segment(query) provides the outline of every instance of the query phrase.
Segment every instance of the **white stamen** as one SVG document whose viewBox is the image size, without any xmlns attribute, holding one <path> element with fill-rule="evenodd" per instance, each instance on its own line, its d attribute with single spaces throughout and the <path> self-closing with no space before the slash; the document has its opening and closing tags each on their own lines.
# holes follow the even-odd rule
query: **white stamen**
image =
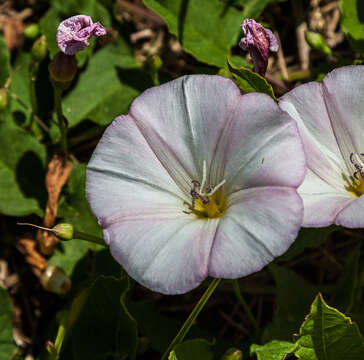
<svg viewBox="0 0 364 360">
<path fill-rule="evenodd" d="M 201 197 L 202 196 L 208 195 L 206 194 L 205 194 L 203 190 L 206 182 L 207 174 L 206 166 L 206 162 L 207 161 L 203 160 L 203 175 L 201 184 L 199 193 L 200 193 Z"/>
<path fill-rule="evenodd" d="M 204 189 L 207 179 L 207 169 L 206 162 L 207 161 L 203 160 L 203 174 L 201 184 L 199 188 L 200 189 L 196 189 L 198 194 L 201 196 L 210 196 L 212 195 L 227 182 L 226 181 L 225 179 L 221 181 L 218 185 L 213 188 L 212 189 L 211 187 L 209 192 L 205 192 Z"/>
<path fill-rule="evenodd" d="M 213 191 L 211 191 L 206 195 L 210 196 L 213 195 L 216 191 L 226 183 L 226 180 L 225 179 L 223 180 L 216 186 L 214 186 L 216 187 L 211 190 Z"/>
<path fill-rule="evenodd" d="M 355 154 L 354 152 L 353 157 L 355 157 L 356 163 L 362 168 L 364 168 L 364 164 L 361 160 L 359 155 L 356 153 Z"/>
</svg>

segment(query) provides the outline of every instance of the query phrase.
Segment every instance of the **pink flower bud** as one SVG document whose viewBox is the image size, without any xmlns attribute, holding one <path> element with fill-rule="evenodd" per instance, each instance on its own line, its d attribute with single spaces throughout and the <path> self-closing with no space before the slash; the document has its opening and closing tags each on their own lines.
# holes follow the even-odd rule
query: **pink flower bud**
<svg viewBox="0 0 364 360">
<path fill-rule="evenodd" d="M 279 47 L 278 41 L 272 31 L 263 27 L 263 26 L 252 19 L 246 19 L 242 24 L 242 28 L 246 36 L 240 40 L 239 46 L 244 50 L 249 51 L 253 61 L 254 65 L 254 71 L 258 73 L 264 77 L 266 70 L 268 62 L 269 51 L 276 52 L 278 51 Z"/>
<path fill-rule="evenodd" d="M 73 55 L 77 52 L 82 50 L 89 45 L 88 39 L 93 35 L 98 36 L 102 36 L 106 34 L 106 29 L 99 23 L 93 23 L 90 16 L 82 15 L 76 15 L 65 20 L 59 24 L 56 37 L 58 46 L 62 52 L 68 55 Z"/>
</svg>

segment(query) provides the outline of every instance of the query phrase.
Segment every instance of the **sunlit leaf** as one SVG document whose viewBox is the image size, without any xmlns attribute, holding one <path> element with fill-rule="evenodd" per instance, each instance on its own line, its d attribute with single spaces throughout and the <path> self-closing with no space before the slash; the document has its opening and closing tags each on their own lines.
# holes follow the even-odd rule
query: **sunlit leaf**
<svg viewBox="0 0 364 360">
<path fill-rule="evenodd" d="M 341 12 L 341 26 L 352 47 L 357 51 L 364 54 L 364 2 L 361 0 L 340 0 L 339 4 Z"/>
<path fill-rule="evenodd" d="M 311 310 L 301 327 L 296 342 L 298 348 L 294 354 L 301 360 L 332 360 L 336 359 L 355 360 L 364 359 L 364 343 L 363 338 L 359 331 L 358 326 L 352 322 L 350 318 L 341 313 L 337 310 L 327 305 L 320 294 L 315 299 L 312 305 Z"/>
<path fill-rule="evenodd" d="M 226 56 L 230 54 L 230 47 L 236 44 L 237 42 L 243 17 L 240 11 L 232 6 L 219 0 L 200 1 L 180 0 L 173 1 L 165 0 L 144 0 L 144 3 L 162 17 L 166 22 L 170 32 L 177 36 L 185 51 L 196 57 L 199 61 L 224 68 Z"/>
<path fill-rule="evenodd" d="M 259 345 L 255 344 L 251 345 L 250 351 L 250 355 L 256 355 L 258 360 L 285 360 L 288 355 L 293 353 L 296 347 L 294 343 L 283 341 L 274 340 L 264 345 Z"/>
</svg>

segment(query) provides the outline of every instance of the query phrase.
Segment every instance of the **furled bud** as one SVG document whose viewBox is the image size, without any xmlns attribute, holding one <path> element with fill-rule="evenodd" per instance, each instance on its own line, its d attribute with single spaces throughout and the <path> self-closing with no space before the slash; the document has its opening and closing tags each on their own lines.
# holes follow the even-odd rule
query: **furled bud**
<svg viewBox="0 0 364 360">
<path fill-rule="evenodd" d="M 82 15 L 76 15 L 65 20 L 60 23 L 58 27 L 56 37 L 58 46 L 62 52 L 68 55 L 73 55 L 77 52 L 82 50 L 89 45 L 88 39 L 92 36 L 102 36 L 106 34 L 106 30 L 99 22 L 93 23 L 93 22 L 90 16 Z"/>
<path fill-rule="evenodd" d="M 49 65 L 49 71 L 51 79 L 59 83 L 70 83 L 76 75 L 77 71 L 77 65 L 75 57 L 72 55 L 67 55 L 59 51 L 55 56 Z"/>
<path fill-rule="evenodd" d="M 246 19 L 242 24 L 242 28 L 245 34 L 245 37 L 241 39 L 239 45 L 243 50 L 248 50 L 252 58 L 254 65 L 254 71 L 263 76 L 264 76 L 267 68 L 268 63 L 269 51 L 277 52 L 279 48 L 278 40 L 277 39 L 271 30 L 265 28 L 260 24 L 256 22 L 252 19 Z"/>
<path fill-rule="evenodd" d="M 37 39 L 34 43 L 31 50 L 31 55 L 34 60 L 38 62 L 40 62 L 47 56 L 48 50 L 47 43 L 47 39 L 45 35 L 43 35 Z"/>
<path fill-rule="evenodd" d="M 57 237 L 58 237 L 64 240 L 72 240 L 73 238 L 74 232 L 74 228 L 72 224 L 65 223 L 62 223 L 55 225 L 52 229 Z"/>
<path fill-rule="evenodd" d="M 52 265 L 48 265 L 46 269 L 40 277 L 40 282 L 44 289 L 50 292 L 57 294 L 65 294 L 71 287 L 71 281 L 62 268 Z"/>
<path fill-rule="evenodd" d="M 332 51 L 331 50 L 325 42 L 325 41 L 321 34 L 315 32 L 307 31 L 305 33 L 305 38 L 310 47 L 314 49 L 322 52 L 326 54 L 327 55 L 332 55 Z"/>
</svg>

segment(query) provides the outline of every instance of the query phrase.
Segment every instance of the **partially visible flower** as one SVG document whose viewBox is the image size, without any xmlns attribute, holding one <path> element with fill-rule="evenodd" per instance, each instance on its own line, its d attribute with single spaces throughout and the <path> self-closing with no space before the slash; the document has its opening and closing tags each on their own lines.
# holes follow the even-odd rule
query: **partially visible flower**
<svg viewBox="0 0 364 360">
<path fill-rule="evenodd" d="M 282 97 L 278 105 L 296 120 L 303 141 L 307 159 L 308 172 L 303 183 L 298 190 L 303 199 L 304 205 L 304 219 L 303 226 L 312 227 L 321 227 L 335 224 L 351 228 L 364 228 L 364 79 L 364 66 L 347 66 L 335 70 L 325 76 L 322 83 L 312 82 L 299 86 Z"/>
<path fill-rule="evenodd" d="M 239 278 L 260 270 L 277 256 L 285 252 L 294 240 L 301 225 L 303 213 L 302 201 L 296 190 L 302 181 L 306 170 L 303 149 L 295 123 L 269 96 L 259 93 L 242 94 L 231 80 L 219 76 L 195 75 L 183 77 L 160 86 L 148 89 L 133 102 L 128 115 L 117 117 L 104 133 L 87 167 L 86 194 L 92 210 L 103 229 L 105 243 L 109 245 L 113 256 L 135 280 L 152 290 L 168 294 L 184 293 L 196 287 L 208 276 L 219 278 Z"/>
<path fill-rule="evenodd" d="M 268 63 L 269 51 L 273 52 L 277 52 L 279 48 L 278 40 L 277 39 L 271 30 L 264 28 L 263 26 L 252 19 L 246 19 L 242 24 L 242 28 L 246 36 L 240 40 L 239 46 L 244 50 L 249 51 L 254 64 L 254 70 L 261 75 L 264 76 L 267 68 Z"/>
<path fill-rule="evenodd" d="M 67 19 L 63 21 L 59 24 L 56 37 L 58 46 L 62 52 L 68 55 L 73 55 L 77 52 L 82 50 L 89 45 L 88 39 L 93 35 L 98 36 L 102 36 L 106 34 L 106 30 L 99 22 L 93 23 L 90 16 L 82 15 L 77 15 Z"/>
</svg>

